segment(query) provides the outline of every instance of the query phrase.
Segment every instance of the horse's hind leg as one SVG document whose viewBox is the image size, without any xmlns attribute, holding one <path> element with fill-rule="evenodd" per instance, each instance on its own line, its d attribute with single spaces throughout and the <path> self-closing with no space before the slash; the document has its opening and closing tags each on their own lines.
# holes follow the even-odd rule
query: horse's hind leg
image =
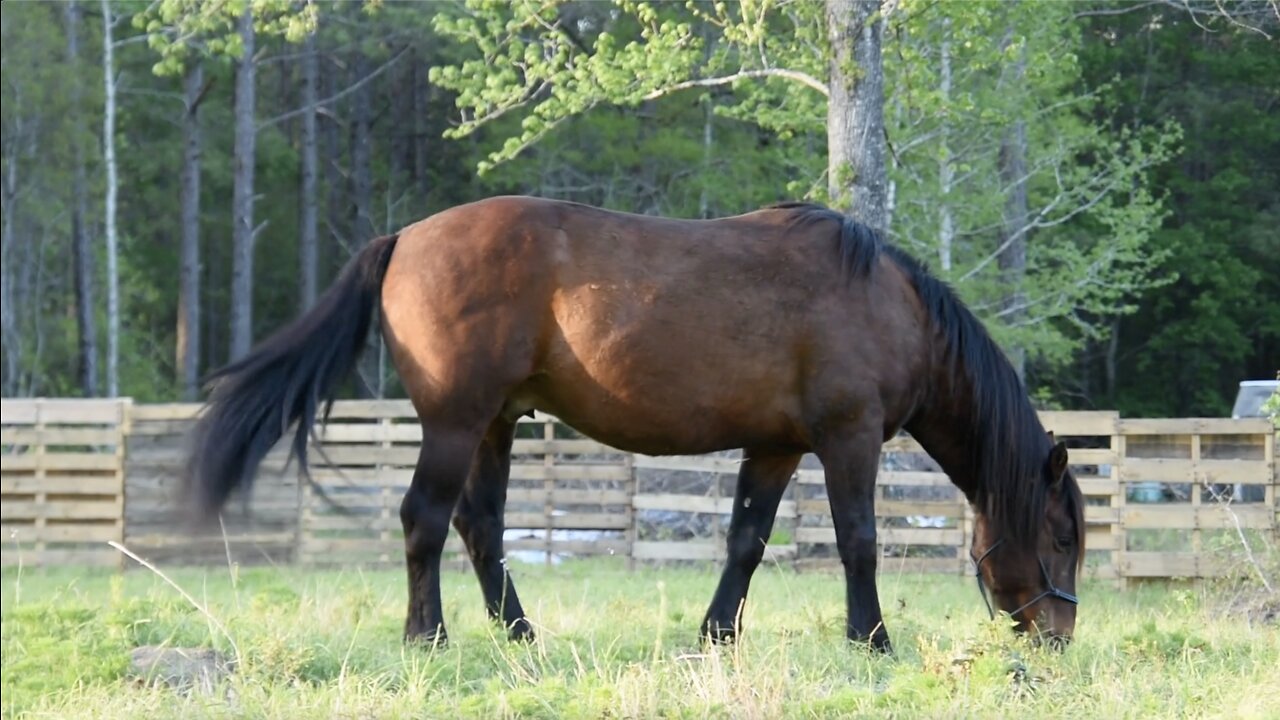
<svg viewBox="0 0 1280 720">
<path fill-rule="evenodd" d="M 441 557 L 453 512 L 468 475 L 472 460 L 480 441 L 479 432 L 448 430 L 424 424 L 421 451 L 410 487 L 401 504 L 400 514 L 405 537 L 406 558 L 409 586 L 409 605 L 404 634 L 406 642 L 443 643 L 446 638 L 441 602 L 440 579 Z"/>
<path fill-rule="evenodd" d="M 531 639 L 533 634 L 505 565 L 503 552 L 504 510 L 510 470 L 511 452 L 516 423 L 500 417 L 491 424 L 477 452 L 453 521 L 455 527 L 464 540 L 480 583 L 489 617 L 494 620 L 501 620 L 511 639 Z"/>
<path fill-rule="evenodd" d="M 772 531 L 778 506 L 792 475 L 800 460 L 800 455 L 772 455 L 754 454 L 749 451 L 740 469 L 727 543 L 727 559 L 719 584 L 701 627 L 701 634 L 706 639 L 717 642 L 732 641 L 739 631 L 739 613 L 746 596 L 751 578 L 762 559 L 766 543 Z"/>
</svg>

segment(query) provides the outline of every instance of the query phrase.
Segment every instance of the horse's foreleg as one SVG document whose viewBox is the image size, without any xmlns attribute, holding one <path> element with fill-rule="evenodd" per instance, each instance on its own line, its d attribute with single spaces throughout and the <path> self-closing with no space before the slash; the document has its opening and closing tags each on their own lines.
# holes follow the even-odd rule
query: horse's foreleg
<svg viewBox="0 0 1280 720">
<path fill-rule="evenodd" d="M 504 510 L 510 469 L 510 455 L 516 424 L 499 418 L 490 427 L 477 452 L 453 522 L 465 542 L 481 587 L 489 617 L 494 620 L 501 620 L 511 639 L 532 639 L 533 631 L 525 615 L 505 565 L 503 550 Z"/>
<path fill-rule="evenodd" d="M 400 515 L 404 531 L 409 589 L 409 603 L 404 635 L 407 642 L 443 643 L 446 638 L 441 602 L 440 574 L 441 556 L 447 537 L 451 516 L 464 485 L 479 439 L 468 433 L 440 432 L 424 426 L 424 437 L 417 466 L 410 487 L 401 504 Z"/>
<path fill-rule="evenodd" d="M 702 638 L 717 642 L 731 642 L 740 630 L 740 612 L 746 597 L 752 575 L 760 563 L 774 523 L 778 506 L 793 472 L 800 461 L 801 455 L 758 455 L 749 452 L 740 469 L 731 521 L 727 539 L 727 559 L 719 584 L 701 627 Z"/>
<path fill-rule="evenodd" d="M 845 574 L 848 617 L 847 632 L 849 639 L 858 642 L 869 642 L 872 647 L 887 652 L 891 650 L 889 636 L 884 626 L 876 585 L 876 570 L 878 555 L 874 506 L 875 481 L 879 463 L 881 440 L 879 429 L 870 430 L 837 437 L 833 434 L 818 452 L 824 466 L 825 480 L 834 523 L 837 547 Z"/>
</svg>

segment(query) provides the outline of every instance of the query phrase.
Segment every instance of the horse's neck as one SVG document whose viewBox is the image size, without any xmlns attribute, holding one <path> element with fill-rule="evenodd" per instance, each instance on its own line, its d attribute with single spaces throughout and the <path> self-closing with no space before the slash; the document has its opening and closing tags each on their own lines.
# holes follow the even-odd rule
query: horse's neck
<svg viewBox="0 0 1280 720">
<path fill-rule="evenodd" d="M 911 420 L 904 427 L 941 467 L 955 485 L 971 500 L 978 481 L 977 469 L 974 465 L 972 448 L 980 428 L 975 427 L 969 410 L 973 399 L 968 396 L 967 383 L 947 383 L 944 387 L 936 389 Z"/>
</svg>

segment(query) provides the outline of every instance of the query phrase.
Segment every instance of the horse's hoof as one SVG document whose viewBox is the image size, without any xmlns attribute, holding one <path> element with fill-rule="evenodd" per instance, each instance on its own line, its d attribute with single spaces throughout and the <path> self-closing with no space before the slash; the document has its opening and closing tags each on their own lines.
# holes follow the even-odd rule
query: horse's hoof
<svg viewBox="0 0 1280 720">
<path fill-rule="evenodd" d="M 700 631 L 700 637 L 704 643 L 716 645 L 729 645 L 734 643 L 737 638 L 737 629 L 731 625 L 724 625 L 716 623 L 705 623 Z"/>
<path fill-rule="evenodd" d="M 850 632 L 847 639 L 852 643 L 857 645 L 882 654 L 889 655 L 893 654 L 892 646 L 888 634 L 883 632 L 877 632 L 872 634 L 869 638 L 864 634 Z"/>
<path fill-rule="evenodd" d="M 510 641 L 517 642 L 532 642 L 535 638 L 535 634 L 531 625 L 526 618 L 521 617 L 512 623 L 508 629 L 508 637 Z"/>
<path fill-rule="evenodd" d="M 443 626 L 440 626 L 433 630 L 406 630 L 404 637 L 404 641 L 405 645 L 431 649 L 438 648 L 445 648 L 448 644 L 448 637 Z"/>
</svg>

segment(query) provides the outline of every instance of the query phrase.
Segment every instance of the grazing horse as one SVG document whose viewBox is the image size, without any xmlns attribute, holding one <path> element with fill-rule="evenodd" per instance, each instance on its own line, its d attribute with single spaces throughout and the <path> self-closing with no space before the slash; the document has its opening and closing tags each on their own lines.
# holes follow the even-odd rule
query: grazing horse
<svg viewBox="0 0 1280 720">
<path fill-rule="evenodd" d="M 409 588 L 406 641 L 440 642 L 446 638 L 440 595 L 440 558 L 451 521 L 466 543 L 491 617 L 500 620 L 513 639 L 533 633 L 502 559 L 503 514 L 516 419 L 533 409 L 552 414 L 588 436 L 624 451 L 656 455 L 743 449 L 722 577 L 701 627 L 704 638 L 727 642 L 739 632 L 740 609 L 771 532 L 780 499 L 804 452 L 815 452 L 822 463 L 846 585 L 848 637 L 883 650 L 890 647 L 877 594 L 874 489 L 882 443 L 904 428 L 935 458 L 975 508 L 974 558 L 983 596 L 1011 615 L 1018 629 L 1068 640 L 1075 625 L 1075 581 L 1084 541 L 1081 491 L 1068 469 L 1067 451 L 1043 429 L 1013 368 L 977 320 L 947 286 L 865 226 L 822 206 L 788 203 L 725 219 L 689 221 L 640 216 L 545 199 L 497 197 L 447 210 L 365 245 L 308 313 L 214 376 L 208 404 L 194 431 L 185 487 L 206 518 L 223 506 L 232 490 L 249 486 L 261 458 L 293 426 L 293 450 L 304 468 L 308 432 L 363 348 L 375 309 L 380 310 L 382 334 L 423 428 L 420 457 L 401 507 Z"/>
</svg>

